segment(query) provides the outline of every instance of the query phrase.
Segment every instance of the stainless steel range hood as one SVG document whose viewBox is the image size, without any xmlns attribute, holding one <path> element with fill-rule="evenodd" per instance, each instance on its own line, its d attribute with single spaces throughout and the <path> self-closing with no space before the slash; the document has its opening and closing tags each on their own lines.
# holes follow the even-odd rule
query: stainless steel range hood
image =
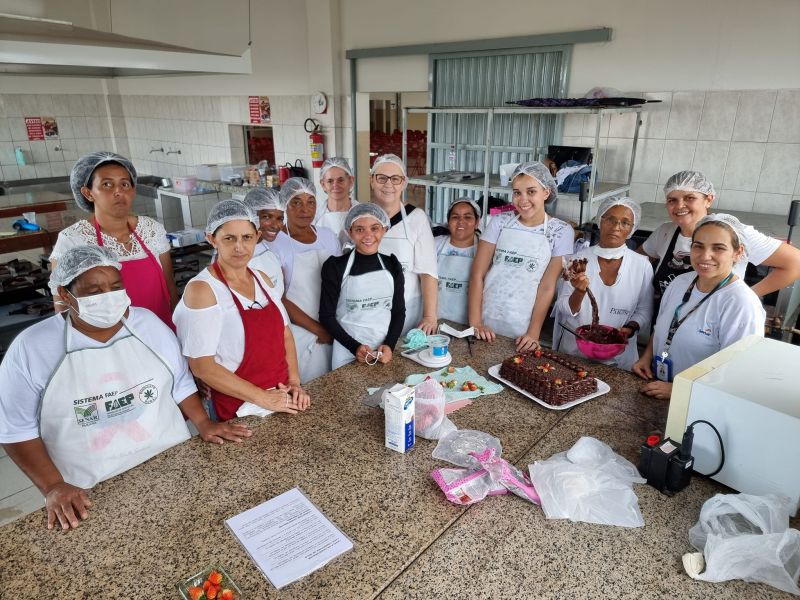
<svg viewBox="0 0 800 600">
<path fill-rule="evenodd" d="M 240 56 L 207 52 L 74 26 L 69 22 L 0 13 L 0 73 L 24 75 L 52 75 L 111 78 L 118 77 L 205 74 L 251 74 L 250 48 Z"/>
</svg>

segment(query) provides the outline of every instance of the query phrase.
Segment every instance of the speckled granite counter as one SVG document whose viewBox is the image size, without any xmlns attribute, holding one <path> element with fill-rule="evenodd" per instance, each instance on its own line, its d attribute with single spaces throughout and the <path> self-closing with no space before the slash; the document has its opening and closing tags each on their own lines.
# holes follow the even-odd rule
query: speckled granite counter
<svg viewBox="0 0 800 600">
<path fill-rule="evenodd" d="M 46 530 L 43 510 L 0 529 L 0 590 L 13 590 L 22 598 L 52 597 L 89 598 L 177 597 L 175 582 L 213 562 L 224 565 L 248 599 L 275 597 L 307 598 L 432 597 L 624 597 L 696 597 L 712 593 L 720 597 L 782 597 L 769 587 L 741 584 L 697 584 L 681 573 L 680 555 L 689 549 L 685 534 L 705 499 L 721 488 L 713 482 L 698 481 L 672 500 L 645 486 L 637 487 L 647 526 L 634 530 L 545 520 L 538 508 L 512 496 L 493 498 L 466 509 L 449 504 L 428 475 L 439 463 L 429 456 L 436 442 L 420 440 L 409 456 L 383 448 L 383 413 L 361 405 L 366 386 L 401 381 L 410 373 L 427 370 L 399 357 L 390 366 L 351 365 L 309 384 L 314 403 L 311 410 L 299 416 L 274 415 L 264 420 L 248 419 L 255 435 L 244 443 L 215 446 L 193 439 L 93 489 L 91 518 L 78 529 L 67 534 Z M 612 393 L 568 411 L 548 411 L 511 390 L 483 398 L 451 416 L 459 428 L 477 428 L 501 437 L 504 457 L 521 465 L 568 448 L 582 434 L 594 435 L 634 461 L 641 436 L 663 425 L 667 405 L 638 397 L 633 376 L 602 367 L 597 374 L 612 385 Z M 279 593 L 270 586 L 225 528 L 223 520 L 297 485 L 354 540 L 356 549 Z M 456 365 L 469 363 L 481 373 L 513 351 L 509 340 L 477 345 L 475 358 L 468 357 L 465 341 L 457 340 L 451 345 Z"/>
</svg>

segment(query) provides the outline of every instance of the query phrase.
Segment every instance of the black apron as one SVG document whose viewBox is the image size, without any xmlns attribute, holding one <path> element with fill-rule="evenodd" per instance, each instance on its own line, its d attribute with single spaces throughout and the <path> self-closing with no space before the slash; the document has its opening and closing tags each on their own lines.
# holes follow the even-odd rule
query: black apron
<svg viewBox="0 0 800 600">
<path fill-rule="evenodd" d="M 677 239 L 680 233 L 680 227 L 677 227 L 672 237 L 667 249 L 656 270 L 653 279 L 654 295 L 653 324 L 655 323 L 663 294 L 670 283 L 678 276 L 689 271 L 693 270 L 688 256 L 684 257 L 679 263 L 673 255 Z"/>
</svg>

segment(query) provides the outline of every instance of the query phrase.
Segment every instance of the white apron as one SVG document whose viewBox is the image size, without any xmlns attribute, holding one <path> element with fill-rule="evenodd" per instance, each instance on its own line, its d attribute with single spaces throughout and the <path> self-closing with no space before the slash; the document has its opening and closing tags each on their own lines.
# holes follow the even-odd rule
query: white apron
<svg viewBox="0 0 800 600">
<path fill-rule="evenodd" d="M 445 319 L 459 323 L 468 324 L 468 292 L 470 272 L 474 258 L 455 255 L 448 255 L 440 253 L 437 258 L 438 268 L 438 319 Z"/>
<path fill-rule="evenodd" d="M 384 254 L 394 254 L 402 266 L 404 278 L 405 321 L 401 335 L 405 336 L 409 330 L 416 327 L 422 319 L 423 306 L 420 283 L 420 275 L 413 272 L 415 249 L 408 235 L 408 226 L 406 220 L 405 206 L 401 205 L 400 212 L 402 219 L 402 228 L 394 226 L 384 236 L 379 247 L 379 251 Z"/>
<path fill-rule="evenodd" d="M 518 217 L 502 229 L 497 241 L 492 264 L 485 278 L 482 305 L 482 323 L 498 334 L 513 338 L 524 335 L 528 329 L 539 283 L 551 259 L 551 249 L 545 234 L 549 217 L 545 216 L 542 233 L 510 228 L 520 218 Z"/>
<path fill-rule="evenodd" d="M 349 276 L 354 260 L 356 251 L 353 249 L 348 259 L 341 286 L 341 291 L 337 306 L 336 314 L 337 320 L 345 331 L 356 340 L 376 350 L 384 341 L 390 325 L 394 290 L 394 279 L 385 267 L 380 256 L 378 258 L 382 269 L 355 276 Z M 336 369 L 355 360 L 355 356 L 345 347 L 334 340 L 333 349 L 332 368 Z"/>
<path fill-rule="evenodd" d="M 103 347 L 70 351 L 68 347 L 71 324 L 67 316 L 64 337 L 65 355 L 54 371 L 43 394 L 40 411 L 40 435 L 50 457 L 67 483 L 86 489 L 142 463 L 169 448 L 189 439 L 190 435 L 181 412 L 172 396 L 173 374 L 165 361 L 143 342 L 122 322 L 130 334 Z"/>
<path fill-rule="evenodd" d="M 256 247 L 254 255 L 247 265 L 254 270 L 259 270 L 266 274 L 274 284 L 277 297 L 282 297 L 284 292 L 284 281 L 280 261 L 276 254 L 262 241 Z"/>
<path fill-rule="evenodd" d="M 314 249 L 298 254 L 292 246 L 292 280 L 286 292 L 286 298 L 293 303 L 311 318 L 318 321 L 321 286 L 321 269 L 324 262 L 331 254 L 328 250 Z M 301 385 L 330 371 L 331 366 L 332 345 L 317 343 L 317 335 L 295 324 L 289 324 L 295 341 Z"/>
</svg>

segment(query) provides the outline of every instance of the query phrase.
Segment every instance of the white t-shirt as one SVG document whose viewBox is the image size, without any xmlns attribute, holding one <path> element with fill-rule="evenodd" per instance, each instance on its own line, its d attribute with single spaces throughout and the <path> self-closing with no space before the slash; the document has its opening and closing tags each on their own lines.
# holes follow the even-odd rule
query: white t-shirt
<svg viewBox="0 0 800 600">
<path fill-rule="evenodd" d="M 568 259 L 588 258 L 586 273 L 590 282 L 589 286 L 597 301 L 600 324 L 619 328 L 631 321 L 637 322 L 642 330 L 648 331 L 651 322 L 653 302 L 653 271 L 649 260 L 644 256 L 626 248 L 618 273 L 616 281 L 610 286 L 605 285 L 600 277 L 600 269 L 597 256 L 591 248 L 586 248 Z M 581 325 L 592 324 L 592 314 L 590 300 L 585 295 L 577 313 L 572 313 L 569 304 L 569 298 L 575 289 L 568 281 L 560 280 L 559 291 L 553 313 L 555 320 L 553 335 L 553 347 L 560 351 L 576 356 L 583 357 L 576 344 L 574 336 L 560 327 L 561 323 L 574 330 Z M 634 362 L 639 359 L 636 335 L 628 341 L 628 346 L 623 354 L 607 362 L 620 368 L 630 370 Z"/>
<path fill-rule="evenodd" d="M 474 258 L 475 252 L 475 244 L 472 245 L 466 248 L 462 248 L 454 246 L 450 243 L 450 235 L 442 235 L 434 238 L 434 242 L 437 256 L 443 255 L 446 256 L 459 256 L 469 258 Z"/>
<path fill-rule="evenodd" d="M 276 293 L 278 297 L 282 297 L 284 290 L 283 276 L 280 259 L 269 247 L 266 242 L 262 240 L 257 245 L 253 256 L 247 265 L 252 269 L 260 271 L 266 274 L 275 284 Z"/>
<path fill-rule="evenodd" d="M 414 262 L 410 270 L 414 273 L 421 274 L 427 274 L 438 279 L 437 255 L 430 222 L 424 210 L 417 208 L 405 216 L 405 227 L 402 219 L 390 228 L 384 238 L 390 237 L 394 238 L 401 237 L 407 237 L 414 249 Z M 381 247 L 380 251 L 389 254 L 393 253 Z M 401 210 L 405 210 L 405 206 L 401 206 Z"/>
<path fill-rule="evenodd" d="M 319 227 L 325 227 L 331 230 L 341 239 L 340 233 L 343 231 L 345 218 L 350 208 L 355 206 L 360 203 L 351 197 L 350 204 L 347 210 L 334 212 L 329 210 L 327 200 L 318 203 L 316 213 L 313 224 Z"/>
<path fill-rule="evenodd" d="M 552 257 L 566 256 L 574 252 L 574 232 L 571 226 L 565 222 L 555 217 L 549 217 L 547 221 L 547 228 L 544 233 L 550 245 Z M 531 227 L 522 224 L 516 219 L 517 215 L 512 213 L 494 216 L 487 225 L 486 231 L 482 233 L 481 240 L 496 245 L 502 230 L 507 227 L 540 234 L 544 229 L 544 223 Z"/>
<path fill-rule="evenodd" d="M 337 256 L 341 255 L 341 248 L 335 233 L 326 227 L 315 227 L 317 239 L 311 244 L 302 243 L 293 239 L 283 231 L 279 232 L 275 240 L 270 244 L 270 248 L 275 252 L 280 260 L 283 271 L 285 289 L 290 288 L 293 272 L 294 254 L 300 254 L 314 250 L 327 250 L 332 255 Z"/>
<path fill-rule="evenodd" d="M 744 243 L 746 255 L 734 265 L 734 273 L 743 279 L 748 261 L 756 266 L 762 263 L 780 247 L 781 242 L 762 233 L 747 224 L 744 228 Z M 671 240 L 678 226 L 670 221 L 659 226 L 647 239 L 643 244 L 642 248 L 649 256 L 659 259 L 659 265 L 663 261 Z M 691 247 L 691 237 L 686 237 L 679 233 L 674 247 L 673 254 L 679 262 L 690 255 Z"/>
<path fill-rule="evenodd" d="M 60 313 L 36 324 L 21 332 L 11 345 L 0 367 L 0 443 L 16 443 L 40 437 L 38 415 L 41 401 L 48 382 L 65 353 L 64 343 L 65 313 Z M 181 402 L 197 391 L 196 385 L 173 332 L 157 317 L 146 308 L 130 307 L 127 325 L 144 343 L 164 360 L 174 375 L 172 394 L 176 404 Z M 69 350 L 77 350 L 107 346 L 130 334 L 124 327 L 107 342 L 103 343 L 92 339 L 73 328 L 70 334 Z"/>
<path fill-rule="evenodd" d="M 752 334 L 764 336 L 766 313 L 758 297 L 740 278 L 717 291 L 684 321 L 676 331 L 669 352 L 673 365 L 672 372 L 676 375 L 742 338 Z M 675 309 L 682 301 L 684 293 L 697 275 L 693 271 L 679 275 L 671 282 L 664 293 L 655 326 L 653 344 L 654 356 L 660 356 L 665 347 L 666 339 Z M 688 313 L 706 294 L 697 290 L 696 285 L 689 299 L 679 312 L 679 319 Z"/>
<path fill-rule="evenodd" d="M 182 298 L 174 310 L 173 318 L 183 355 L 190 358 L 214 356 L 216 362 L 231 371 L 236 371 L 241 363 L 244 353 L 245 342 L 244 329 L 240 315 L 231 295 L 231 291 L 236 295 L 245 310 L 258 309 L 258 307 L 251 308 L 253 301 L 233 290 L 229 290 L 223 283 L 211 275 L 208 269 L 204 269 L 188 283 L 202 281 L 209 284 L 217 302 L 214 306 L 201 309 L 189 309 Z M 265 296 L 260 287 L 255 284 L 255 301 L 264 308 L 272 301 L 277 306 L 283 318 L 284 326 L 289 324 L 288 316 L 275 289 L 270 287 L 260 274 L 256 274 L 269 297 Z"/>
</svg>

